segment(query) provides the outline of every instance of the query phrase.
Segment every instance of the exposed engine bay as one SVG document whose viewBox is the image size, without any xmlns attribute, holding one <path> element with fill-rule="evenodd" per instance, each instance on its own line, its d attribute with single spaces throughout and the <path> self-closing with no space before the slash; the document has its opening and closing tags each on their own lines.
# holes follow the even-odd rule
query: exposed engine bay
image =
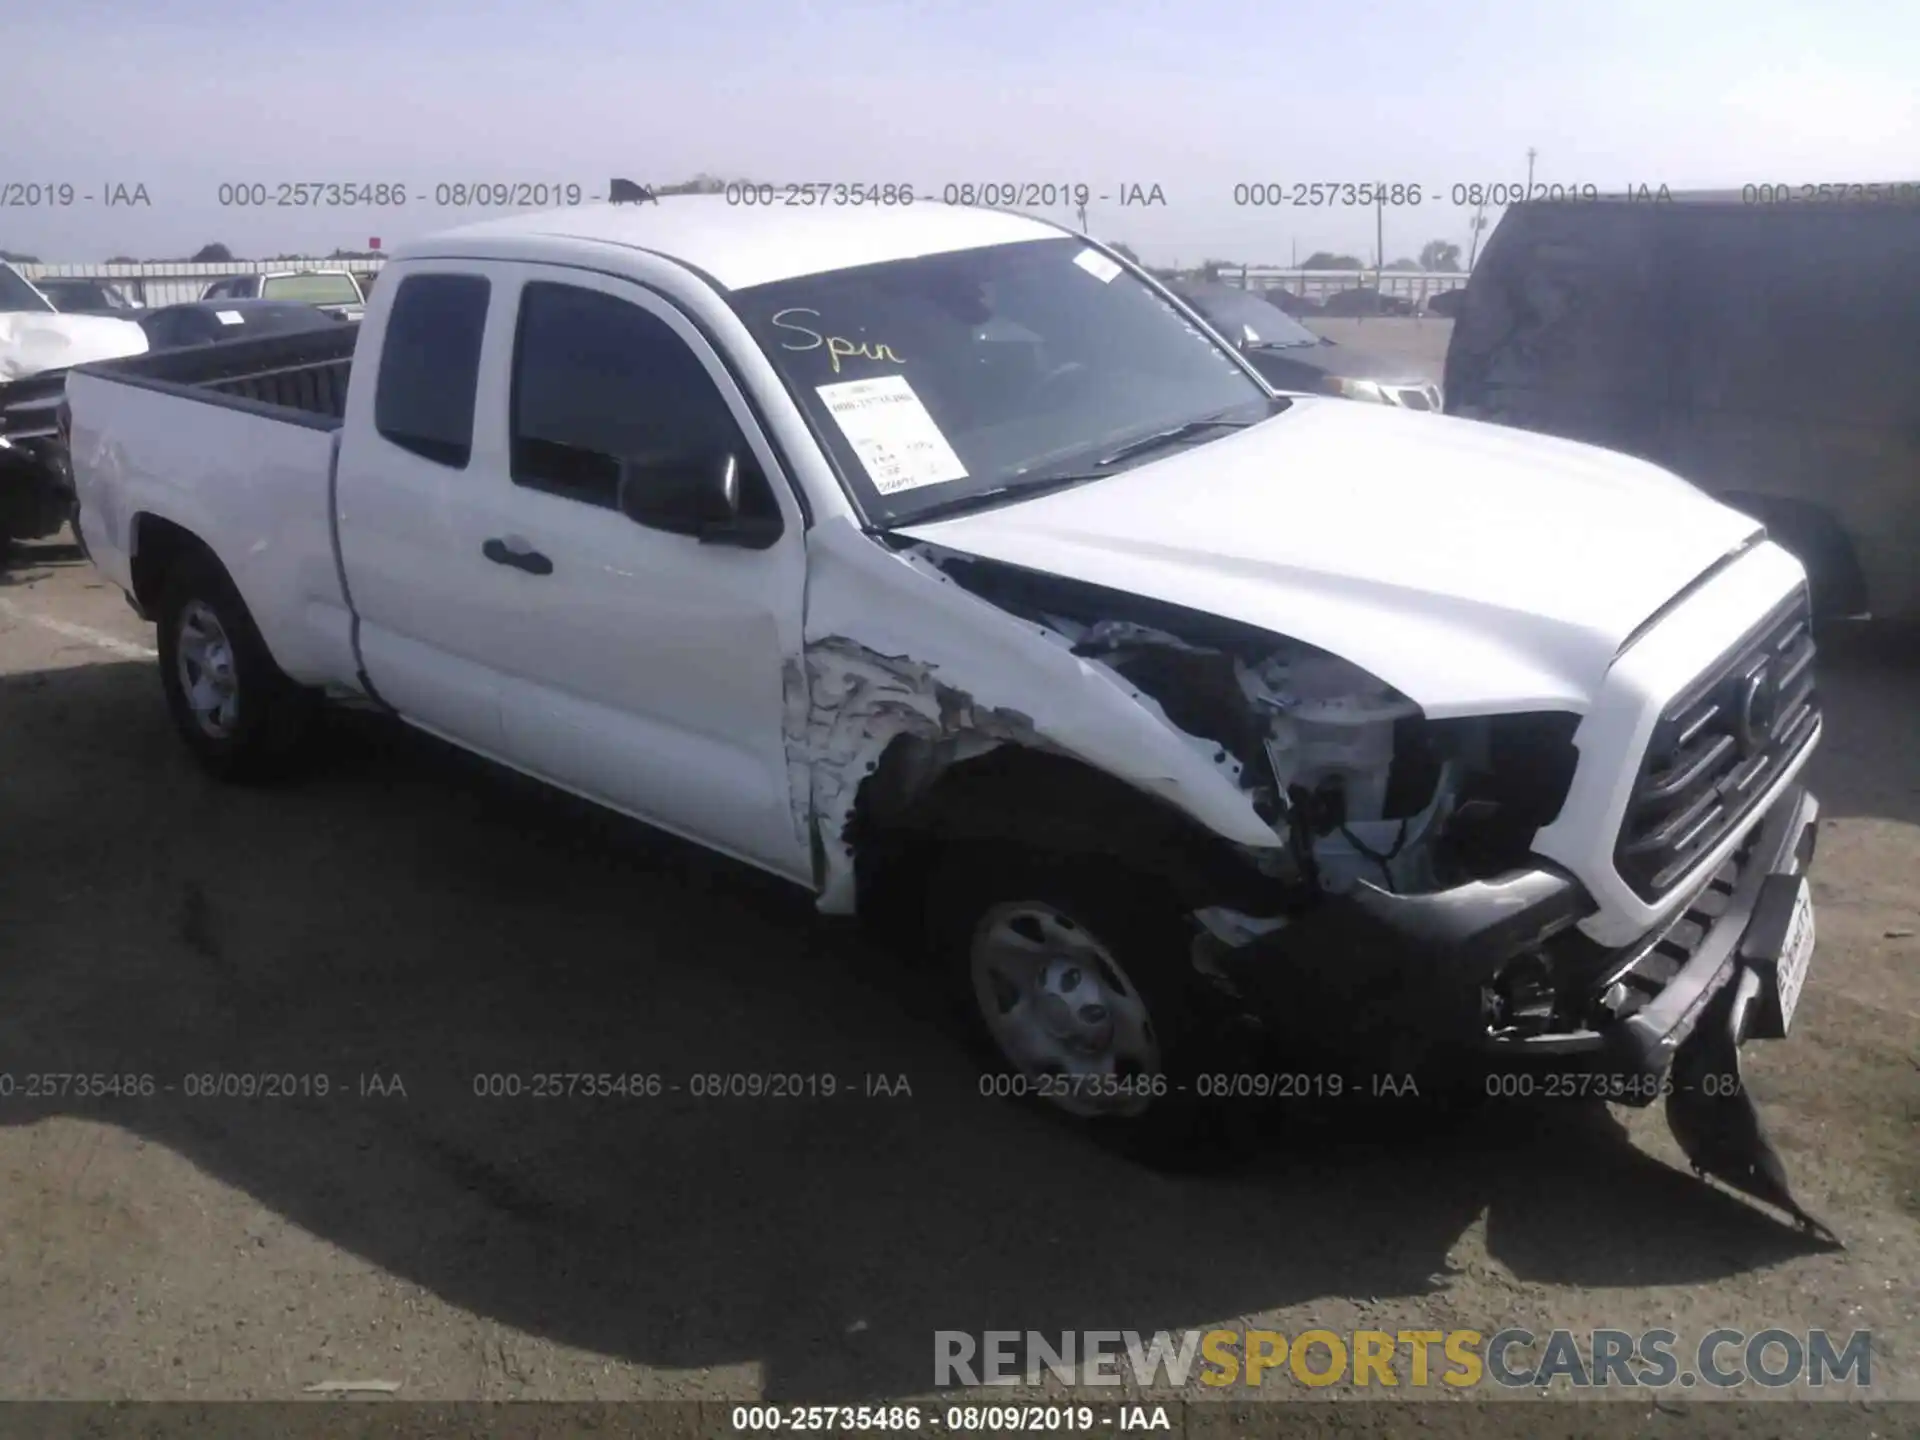
<svg viewBox="0 0 1920 1440">
<path fill-rule="evenodd" d="M 1348 892 L 1361 879 L 1397 895 L 1427 893 L 1500 873 L 1524 861 L 1534 832 L 1554 819 L 1571 783 L 1577 753 L 1571 739 L 1579 717 L 1557 712 L 1429 721 L 1419 706 L 1372 675 L 1337 656 L 1259 629 L 1158 602 L 922 547 L 921 554 L 962 587 L 1069 640 L 1076 654 L 1110 667 L 1230 776 L 1287 845 L 1277 877 L 1296 883 L 1301 899 Z"/>
</svg>

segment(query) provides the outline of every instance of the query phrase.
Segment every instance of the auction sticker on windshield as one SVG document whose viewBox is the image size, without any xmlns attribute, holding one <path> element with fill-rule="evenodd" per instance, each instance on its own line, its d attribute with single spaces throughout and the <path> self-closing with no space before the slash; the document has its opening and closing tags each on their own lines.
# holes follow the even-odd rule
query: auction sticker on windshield
<svg viewBox="0 0 1920 1440">
<path fill-rule="evenodd" d="M 1122 266 L 1093 249 L 1085 249 L 1075 256 L 1074 263 L 1104 283 L 1108 283 L 1122 272 Z"/>
<path fill-rule="evenodd" d="M 817 392 L 866 470 L 876 490 L 883 496 L 965 478 L 968 473 L 927 409 L 904 376 L 887 376 L 815 387 Z"/>
</svg>

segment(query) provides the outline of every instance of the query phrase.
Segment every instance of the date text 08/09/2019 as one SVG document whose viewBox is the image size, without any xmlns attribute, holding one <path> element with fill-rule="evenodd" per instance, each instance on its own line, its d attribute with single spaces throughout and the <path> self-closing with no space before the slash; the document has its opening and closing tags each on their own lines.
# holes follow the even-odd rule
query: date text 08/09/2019
<svg viewBox="0 0 1920 1440">
<path fill-rule="evenodd" d="M 906 1073 L 756 1072 L 699 1072 L 675 1077 L 653 1072 L 586 1072 L 581 1071 L 483 1072 L 469 1075 L 463 1088 L 474 1098 L 511 1101 L 609 1101 L 683 1098 L 701 1101 L 778 1101 L 895 1100 L 915 1098 L 912 1083 Z M 0 1102 L 147 1101 L 167 1096 L 192 1101 L 322 1101 L 438 1098 L 445 1094 L 444 1086 L 422 1086 L 416 1074 L 413 1089 L 399 1071 L 337 1073 L 324 1070 L 225 1071 L 193 1070 L 165 1077 L 148 1072 L 92 1072 L 45 1070 L 0 1071 Z"/>
<path fill-rule="evenodd" d="M 349 1074 L 324 1071 L 244 1071 L 189 1070 L 163 1077 L 149 1072 L 99 1072 L 44 1069 L 0 1072 L 0 1102 L 97 1101 L 145 1101 L 167 1096 L 191 1100 L 233 1100 L 246 1101 L 410 1098 L 404 1077 L 396 1071 L 360 1071 Z"/>
<path fill-rule="evenodd" d="M 1243 208 L 1397 208 L 1435 205 L 1504 207 L 1530 202 L 1567 201 L 1596 202 L 1605 199 L 1664 201 L 1674 196 L 1665 184 L 1631 184 L 1618 191 L 1591 183 L 1538 183 L 1495 181 L 1457 182 L 1442 186 L 1408 181 L 1305 180 L 1301 181 L 1262 180 L 1237 182 L 1230 193 L 1233 205 Z"/>
<path fill-rule="evenodd" d="M 904 1073 L 709 1071 L 676 1076 L 653 1072 L 514 1071 L 473 1072 L 464 1086 L 474 1098 L 516 1101 L 657 1099 L 807 1101 L 916 1098 L 911 1079 Z M 997 1071 L 980 1074 L 975 1085 L 982 1099 L 1160 1097 L 1176 1092 L 1215 1102 L 1321 1102 L 1421 1099 L 1420 1083 L 1412 1073 L 1238 1070 L 1195 1074 L 1178 1081 L 1163 1075 L 1034 1075 Z M 412 1098 L 404 1076 L 394 1071 L 335 1075 L 327 1071 L 189 1071 L 163 1080 L 149 1072 L 0 1071 L 0 1101 L 125 1100 L 177 1095 L 187 1099 L 244 1101 Z M 1493 1071 L 1482 1080 L 1489 1100 L 1602 1100 L 1643 1105 L 1673 1092 L 1671 1077 L 1628 1073 L 1543 1074 Z M 1711 1073 L 1694 1082 L 1706 1095 L 1731 1096 L 1740 1092 L 1739 1075 Z"/>
<path fill-rule="evenodd" d="M 1009 180 L 950 182 L 934 187 L 894 181 L 819 180 L 799 182 L 733 182 L 709 191 L 734 206 L 820 208 L 909 206 L 917 203 L 1018 208 L 1059 208 L 1101 203 L 1130 207 L 1166 207 L 1166 188 L 1158 182 L 1124 181 L 1098 184 L 1079 180 Z M 468 180 L 413 184 L 397 180 L 367 181 L 314 179 L 220 183 L 214 199 L 221 208 L 395 208 L 417 203 L 442 208 L 562 208 L 620 199 L 655 202 L 678 191 L 673 187 L 636 186 L 630 196 L 614 195 L 609 187 L 572 181 Z M 61 205 L 73 203 L 74 186 L 36 186 L 17 203 Z"/>
<path fill-rule="evenodd" d="M 734 182 L 710 191 L 733 205 L 771 207 L 890 207 L 924 203 L 1028 209 L 1077 208 L 1099 203 L 1127 208 L 1167 206 L 1167 189 L 1161 182 L 1012 179 L 953 182 L 930 186 L 890 181 Z M 222 208 L 388 209 L 420 204 L 445 209 L 529 209 L 562 208 L 617 199 L 605 186 L 565 180 L 463 180 L 417 183 L 389 180 L 322 179 L 224 182 L 215 186 L 215 203 Z M 1616 189 L 1592 183 L 1485 181 L 1432 185 L 1416 182 L 1332 180 L 1288 181 L 1267 179 L 1232 184 L 1230 202 L 1241 208 L 1395 208 L 1437 204 L 1504 207 L 1529 202 L 1616 200 L 1662 202 L 1680 198 L 1666 183 L 1635 182 Z M 153 196 L 144 181 L 0 178 L 0 209 L 153 206 Z M 1740 204 L 1754 206 L 1805 204 L 1920 204 L 1920 182 L 1767 182 L 1747 182 L 1737 187 Z M 638 187 L 641 201 L 681 192 L 683 187 Z"/>
<path fill-rule="evenodd" d="M 942 1406 L 921 1404 L 869 1405 L 738 1405 L 731 1408 L 728 1427 L 731 1434 L 946 1434 L 955 1436 L 1143 1431 L 1170 1432 L 1174 1427 L 1167 1404 L 967 1404 Z"/>
<path fill-rule="evenodd" d="M 977 1082 L 981 1096 L 994 1099 L 1157 1098 L 1176 1093 L 1211 1101 L 1266 1101 L 1421 1100 L 1420 1082 L 1412 1072 L 1345 1073 L 1334 1071 L 1273 1072 L 1241 1070 L 1200 1073 L 1179 1081 L 1162 1074 L 1023 1074 L 1007 1072 L 984 1073 Z M 1670 1075 L 1635 1071 L 1545 1072 L 1490 1070 L 1480 1082 L 1487 1099 L 1520 1101 L 1595 1100 L 1641 1105 L 1669 1096 L 1676 1087 Z M 1741 1092 L 1738 1074 L 1712 1072 L 1688 1086 L 1712 1097 L 1732 1097 Z"/>
<path fill-rule="evenodd" d="M 561 208 L 608 200 L 607 186 L 592 187 L 573 181 L 443 181 L 424 185 L 395 181 L 306 180 L 265 182 L 227 182 L 217 186 L 215 200 L 221 208 L 390 209 L 415 203 L 442 208 Z"/>
</svg>

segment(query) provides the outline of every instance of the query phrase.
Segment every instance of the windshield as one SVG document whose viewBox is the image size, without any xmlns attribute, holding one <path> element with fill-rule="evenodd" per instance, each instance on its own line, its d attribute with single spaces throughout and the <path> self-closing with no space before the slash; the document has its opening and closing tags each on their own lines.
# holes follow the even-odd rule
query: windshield
<svg viewBox="0 0 1920 1440">
<path fill-rule="evenodd" d="M 358 305 L 363 301 L 350 275 L 340 273 L 320 273 L 273 277 L 263 282 L 262 297 L 270 299 L 329 305 Z"/>
<path fill-rule="evenodd" d="M 125 297 L 112 286 L 92 281 L 70 280 L 49 280 L 40 285 L 41 292 L 59 308 L 71 311 L 96 311 L 125 310 L 133 308 Z"/>
<path fill-rule="evenodd" d="M 1258 293 L 1222 287 L 1218 290 L 1210 290 L 1183 295 L 1223 336 L 1234 343 L 1260 347 L 1281 347 L 1318 344 L 1318 337 L 1275 305 L 1259 297 Z"/>
<path fill-rule="evenodd" d="M 9 266 L 0 264 L 0 312 L 50 312 L 55 308 L 42 297 L 19 275 Z"/>
<path fill-rule="evenodd" d="M 819 437 L 855 498 L 875 524 L 900 524 L 974 494 L 1090 470 L 1132 440 L 1226 413 L 1250 423 L 1269 414 L 1270 392 L 1146 284 L 1076 238 L 1063 236 L 836 271 L 749 288 L 730 297 Z M 1195 444 L 1225 431 L 1196 432 Z"/>
</svg>

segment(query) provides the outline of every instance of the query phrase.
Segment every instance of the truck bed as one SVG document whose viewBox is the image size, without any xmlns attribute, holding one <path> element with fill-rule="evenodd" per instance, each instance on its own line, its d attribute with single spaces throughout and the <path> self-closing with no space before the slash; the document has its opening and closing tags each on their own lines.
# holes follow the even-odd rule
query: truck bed
<svg viewBox="0 0 1920 1440">
<path fill-rule="evenodd" d="M 358 323 L 342 323 L 336 329 L 249 339 L 163 351 L 73 367 L 105 378 L 206 403 L 243 409 L 319 429 L 337 428 L 344 417 L 352 354 L 359 331 Z"/>
<path fill-rule="evenodd" d="M 155 515 L 190 532 L 220 557 L 282 668 L 303 683 L 320 684 L 355 673 L 348 606 L 333 541 L 333 484 L 357 325 L 343 324 L 326 330 L 221 343 L 76 366 L 67 375 L 65 387 L 81 533 L 97 567 L 131 591 L 134 555 L 142 548 L 144 516 Z"/>
</svg>

